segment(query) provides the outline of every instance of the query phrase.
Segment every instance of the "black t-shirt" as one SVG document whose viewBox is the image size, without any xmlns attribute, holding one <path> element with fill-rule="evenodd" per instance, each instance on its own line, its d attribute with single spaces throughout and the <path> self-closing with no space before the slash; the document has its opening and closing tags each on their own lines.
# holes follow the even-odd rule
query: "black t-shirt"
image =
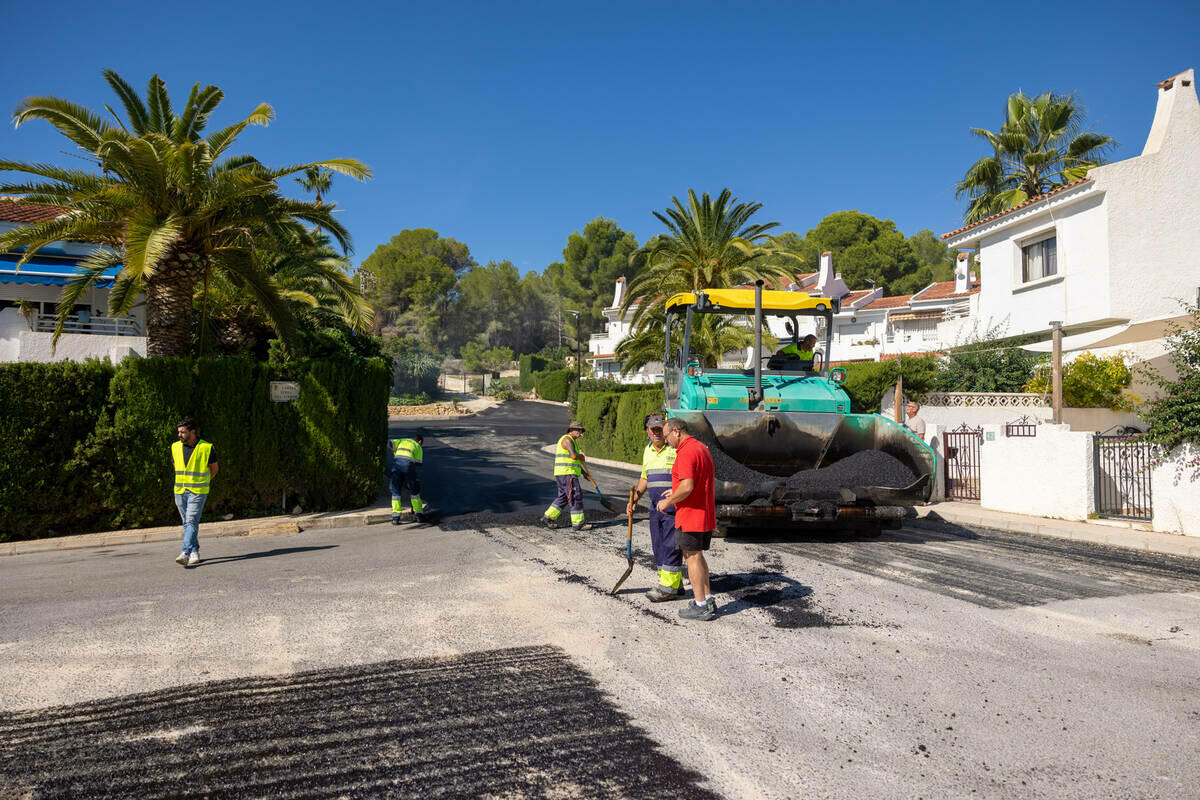
<svg viewBox="0 0 1200 800">
<path fill-rule="evenodd" d="M 183 442 L 182 448 L 183 456 L 183 460 L 186 465 L 189 461 L 191 455 L 195 448 L 195 446 L 190 446 Z M 209 466 L 217 464 L 217 461 L 215 453 L 215 446 L 210 446 Z"/>
</svg>

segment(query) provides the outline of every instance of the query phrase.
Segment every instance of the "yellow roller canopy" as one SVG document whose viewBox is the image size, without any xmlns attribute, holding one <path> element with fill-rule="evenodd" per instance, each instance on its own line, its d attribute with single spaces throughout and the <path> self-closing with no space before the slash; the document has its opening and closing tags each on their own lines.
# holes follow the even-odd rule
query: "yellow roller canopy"
<svg viewBox="0 0 1200 800">
<path fill-rule="evenodd" d="M 680 293 L 673 296 L 666 303 L 667 311 L 696 304 L 698 294 L 704 294 L 712 306 L 719 306 L 719 310 L 740 311 L 753 311 L 755 307 L 755 291 L 746 289 L 713 289 L 698 293 Z M 791 313 L 832 309 L 833 303 L 830 298 L 811 295 L 806 293 L 774 290 L 762 290 L 762 307 L 765 312 L 780 312 Z"/>
</svg>

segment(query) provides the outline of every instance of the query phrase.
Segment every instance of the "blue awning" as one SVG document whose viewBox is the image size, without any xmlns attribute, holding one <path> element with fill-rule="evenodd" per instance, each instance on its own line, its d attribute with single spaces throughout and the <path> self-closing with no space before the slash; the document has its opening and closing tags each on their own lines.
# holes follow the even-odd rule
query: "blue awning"
<svg viewBox="0 0 1200 800">
<path fill-rule="evenodd" d="M 21 255 L 14 253 L 0 253 L 0 283 L 65 286 L 75 274 L 80 271 L 79 264 L 81 259 L 72 257 L 36 255 L 17 272 L 16 267 Z M 104 277 L 96 281 L 95 285 L 100 288 L 112 288 L 114 279 L 122 266 L 119 265 L 104 271 Z"/>
</svg>

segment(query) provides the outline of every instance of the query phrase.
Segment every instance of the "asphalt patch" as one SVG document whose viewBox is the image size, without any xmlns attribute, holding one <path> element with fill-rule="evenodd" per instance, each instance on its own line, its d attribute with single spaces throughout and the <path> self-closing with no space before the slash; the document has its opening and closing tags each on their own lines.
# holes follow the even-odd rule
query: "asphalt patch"
<svg viewBox="0 0 1200 800">
<path fill-rule="evenodd" d="M 422 658 L 270 677 L 220 681 L 69 706 L 0 715 L 0 797 L 43 798 L 331 797 L 504 798 L 717 798 L 700 775 L 673 760 L 611 703 L 591 678 L 557 648 L 540 646 L 497 650 L 445 658 Z"/>
</svg>

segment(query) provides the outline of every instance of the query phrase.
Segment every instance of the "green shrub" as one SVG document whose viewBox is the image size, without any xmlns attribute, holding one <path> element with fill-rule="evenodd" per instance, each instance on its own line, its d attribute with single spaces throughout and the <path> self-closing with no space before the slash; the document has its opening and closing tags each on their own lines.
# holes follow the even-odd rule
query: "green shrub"
<svg viewBox="0 0 1200 800">
<path fill-rule="evenodd" d="M 575 417 L 577 405 L 575 400 L 580 392 L 612 392 L 617 393 L 642 391 L 648 388 L 650 384 L 624 384 L 614 378 L 608 377 L 597 378 L 591 377 L 584 377 L 581 386 L 576 386 L 573 380 L 569 389 L 567 399 L 570 409 L 571 415 Z M 661 387 L 661 383 L 656 385 Z"/>
<path fill-rule="evenodd" d="M 1169 324 L 1167 339 L 1168 360 L 1176 375 L 1172 378 L 1151 367 L 1144 367 L 1145 375 L 1160 392 L 1159 396 L 1147 402 L 1144 416 L 1149 424 L 1148 439 L 1164 446 L 1168 452 L 1184 444 L 1200 444 L 1200 307 L 1187 305 L 1186 309 L 1191 318 L 1186 325 Z M 1186 466 L 1200 473 L 1200 463 L 1193 461 Z"/>
<path fill-rule="evenodd" d="M 649 413 L 661 411 L 664 398 L 661 388 L 635 387 L 634 391 L 608 392 L 582 392 L 578 395 L 577 412 L 573 416 L 583 423 L 586 431 L 582 441 L 584 452 L 596 457 L 614 459 L 639 464 L 646 441 L 643 418 Z"/>
<path fill-rule="evenodd" d="M 575 375 L 574 371 L 565 369 L 540 372 L 535 382 L 536 392 L 540 398 L 557 402 L 567 401 L 569 384 L 574 381 Z"/>
<path fill-rule="evenodd" d="M 501 401 L 508 401 L 518 399 L 518 392 L 517 392 L 514 379 L 510 378 L 504 379 L 496 379 L 488 385 L 487 395 Z"/>
<path fill-rule="evenodd" d="M 425 405 L 431 403 L 432 399 L 429 394 L 422 392 L 423 393 L 411 394 L 393 395 L 389 397 L 388 404 L 395 406 L 408 406 Z"/>
<path fill-rule="evenodd" d="M 519 387 L 525 391 L 531 391 L 534 387 L 535 373 L 546 370 L 549 365 L 549 361 L 545 358 L 539 355 L 533 354 L 525 354 L 520 357 L 519 364 Z"/>
<path fill-rule="evenodd" d="M 853 363 L 846 365 L 847 378 L 842 387 L 851 399 L 851 413 L 875 413 L 879 411 L 884 394 L 895 385 L 902 364 L 905 395 L 918 397 L 934 388 L 939 381 L 939 368 L 936 356 L 920 356 L 876 362 Z"/>
<path fill-rule="evenodd" d="M 0 542 L 26 537 L 31 532 L 65 533 L 99 524 L 99 480 L 75 457 L 102 415 L 114 369 L 107 361 L 90 361 L 83 363 L 14 363 L 0 366 L 0 396 L 4 396 L 4 413 L 0 417 L 0 528 Z"/>
<path fill-rule="evenodd" d="M 1074 359 L 1063 364 L 1062 386 L 1063 406 L 1081 408 L 1105 408 L 1116 411 L 1131 411 L 1137 398 L 1123 393 L 1132 384 L 1132 375 L 1122 354 L 1116 354 L 1106 357 L 1098 357 L 1091 353 L 1082 353 Z M 1043 362 L 1035 368 L 1033 378 L 1024 386 L 1024 391 L 1048 395 L 1052 390 L 1051 363 Z"/>
</svg>

